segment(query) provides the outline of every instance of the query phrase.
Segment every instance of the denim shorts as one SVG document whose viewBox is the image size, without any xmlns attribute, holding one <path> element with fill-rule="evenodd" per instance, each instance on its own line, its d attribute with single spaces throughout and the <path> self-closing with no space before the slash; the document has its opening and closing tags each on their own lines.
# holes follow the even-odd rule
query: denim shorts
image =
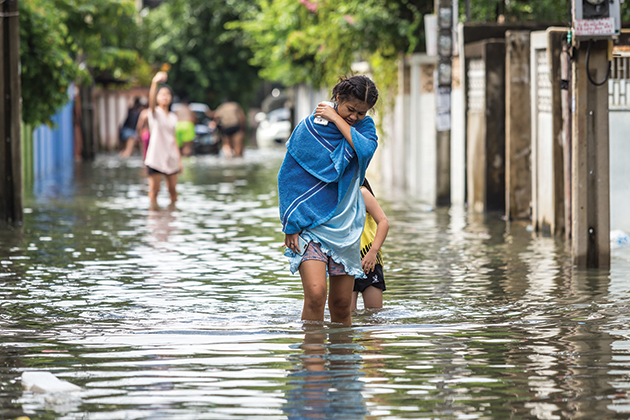
<svg viewBox="0 0 630 420">
<path fill-rule="evenodd" d="M 310 260 L 314 260 L 321 261 L 327 264 L 328 272 L 329 276 L 343 275 L 347 275 L 347 274 L 343 265 L 334 261 L 331 256 L 326 255 L 321 249 L 321 247 L 318 243 L 311 241 L 307 246 L 306 250 L 302 258 L 302 261 Z"/>
</svg>

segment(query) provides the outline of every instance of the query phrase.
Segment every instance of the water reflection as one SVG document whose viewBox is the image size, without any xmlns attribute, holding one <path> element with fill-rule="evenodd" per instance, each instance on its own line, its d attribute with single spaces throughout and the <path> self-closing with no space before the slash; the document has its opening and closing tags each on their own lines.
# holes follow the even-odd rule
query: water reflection
<svg viewBox="0 0 630 420">
<path fill-rule="evenodd" d="M 376 193 L 392 225 L 383 251 L 388 285 L 382 312 L 358 311 L 352 329 L 326 324 L 311 328 L 299 323 L 303 292 L 299 277 L 290 275 L 282 251 L 275 179 L 283 155 L 252 151 L 245 159 L 225 161 L 213 157 L 190 159 L 179 185 L 180 199 L 176 211 L 149 212 L 141 161 L 102 157 L 92 164 L 76 164 L 73 183 L 27 191 L 24 227 L 0 232 L 0 418 L 73 418 L 248 419 L 318 418 L 397 419 L 406 418 L 461 419 L 625 419 L 630 413 L 630 304 L 630 248 L 614 249 L 611 271 L 573 269 L 563 241 L 531 234 L 524 223 L 506 223 L 496 215 L 470 214 L 462 208 L 434 209 L 412 199 L 388 200 L 388 195 Z M 83 387 L 81 392 L 67 400 L 23 392 L 18 378 L 26 370 L 44 370 Z M 167 195 L 157 198 L 168 204 Z"/>
<path fill-rule="evenodd" d="M 302 351 L 289 357 L 295 366 L 289 372 L 289 389 L 286 394 L 287 404 L 282 408 L 289 419 L 329 419 L 333 418 L 362 419 L 367 412 L 362 395 L 360 346 L 354 342 L 351 328 L 338 328 L 326 329 L 319 325 L 306 325 L 303 342 L 297 347 Z"/>
</svg>

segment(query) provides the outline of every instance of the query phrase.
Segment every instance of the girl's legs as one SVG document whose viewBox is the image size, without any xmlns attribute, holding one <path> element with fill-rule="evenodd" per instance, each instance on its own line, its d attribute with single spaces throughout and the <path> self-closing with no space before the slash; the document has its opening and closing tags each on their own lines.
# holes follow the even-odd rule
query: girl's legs
<svg viewBox="0 0 630 420">
<path fill-rule="evenodd" d="M 327 278 L 326 263 L 318 260 L 307 260 L 300 263 L 299 270 L 302 281 L 304 293 L 304 303 L 301 320 L 323 321 L 327 292 Z"/>
<path fill-rule="evenodd" d="M 176 189 L 178 174 L 173 174 L 171 175 L 167 175 L 166 178 L 166 182 L 171 202 L 171 205 L 174 205 L 177 200 L 178 197 Z"/>
<path fill-rule="evenodd" d="M 157 196 L 160 188 L 161 178 L 161 174 L 157 173 L 149 175 L 148 179 L 149 183 L 149 193 L 148 193 L 150 200 L 150 205 L 149 210 L 155 210 L 159 209 L 157 202 Z"/>
<path fill-rule="evenodd" d="M 358 297 L 359 293 L 360 292 L 353 291 L 353 293 L 351 309 L 353 311 L 357 310 Z"/>
<path fill-rule="evenodd" d="M 373 286 L 369 286 L 362 294 L 363 299 L 364 303 L 364 307 L 367 309 L 374 309 L 383 307 L 383 291 L 378 288 Z"/>
<path fill-rule="evenodd" d="M 351 308 L 353 295 L 354 281 L 354 276 L 348 275 L 337 275 L 330 277 L 330 291 L 328 300 L 328 304 L 332 322 L 341 323 L 345 325 L 351 325 Z"/>
</svg>

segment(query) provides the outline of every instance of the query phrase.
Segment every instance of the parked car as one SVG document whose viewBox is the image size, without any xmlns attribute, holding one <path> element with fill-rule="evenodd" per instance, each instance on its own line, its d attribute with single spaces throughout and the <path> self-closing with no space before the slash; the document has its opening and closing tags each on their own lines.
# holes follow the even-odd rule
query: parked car
<svg viewBox="0 0 630 420">
<path fill-rule="evenodd" d="M 256 131 L 256 140 L 259 148 L 269 148 L 273 147 L 284 146 L 292 131 L 291 114 L 290 109 L 282 107 L 273 110 L 268 113 L 260 112 L 256 114 L 254 118 L 258 124 Z"/>
<path fill-rule="evenodd" d="M 203 103 L 197 103 L 193 102 L 188 104 L 189 109 L 194 113 L 196 117 L 195 132 L 196 136 L 193 142 L 193 154 L 218 154 L 221 146 L 221 140 L 216 125 L 212 119 L 208 117 L 208 113 L 210 110 L 209 106 Z M 174 113 L 180 104 L 176 103 L 172 107 Z"/>
</svg>

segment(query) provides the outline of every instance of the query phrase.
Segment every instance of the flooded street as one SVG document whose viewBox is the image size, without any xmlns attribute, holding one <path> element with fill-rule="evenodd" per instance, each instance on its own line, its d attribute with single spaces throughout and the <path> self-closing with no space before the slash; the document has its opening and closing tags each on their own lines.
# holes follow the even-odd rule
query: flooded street
<svg viewBox="0 0 630 420">
<path fill-rule="evenodd" d="M 41 182 L 26 192 L 24 226 L 16 230 L 0 230 L 0 418 L 61 419 L 504 419 L 628 419 L 630 415 L 630 248 L 613 249 L 612 270 L 574 270 L 563 241 L 532 235 L 525 224 L 507 224 L 497 216 L 470 215 L 459 209 L 433 210 L 423 203 L 390 198 L 376 181 L 376 194 L 391 223 L 384 249 L 386 288 L 382 312 L 358 310 L 351 327 L 304 325 L 299 321 L 302 307 L 302 289 L 299 276 L 291 276 L 282 246 L 283 237 L 277 210 L 276 175 L 283 156 L 277 152 L 249 150 L 244 160 L 227 161 L 208 155 L 188 161 L 178 186 L 180 197 L 176 210 L 169 210 L 164 183 L 158 201 L 163 210 L 148 212 L 147 184 L 139 157 L 126 162 L 107 155 Z M 79 392 L 60 394 L 23 392 L 20 377 L 26 371 L 47 371 L 82 388 Z"/>
</svg>

